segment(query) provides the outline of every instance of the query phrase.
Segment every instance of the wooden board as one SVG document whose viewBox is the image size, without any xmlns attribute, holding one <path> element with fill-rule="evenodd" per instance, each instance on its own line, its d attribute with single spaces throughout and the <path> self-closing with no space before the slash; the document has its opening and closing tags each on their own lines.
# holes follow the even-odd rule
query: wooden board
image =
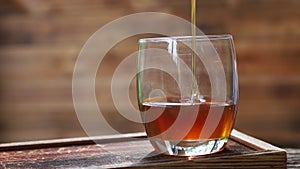
<svg viewBox="0 0 300 169">
<path fill-rule="evenodd" d="M 233 130 L 231 137 L 224 151 L 212 155 L 195 157 L 191 158 L 187 157 L 179 157 L 160 155 L 155 152 L 143 133 L 126 134 L 109 136 L 103 136 L 86 138 L 64 139 L 41 141 L 0 144 L 0 167 L 7 168 L 97 168 L 197 168 L 274 168 L 286 168 L 286 151 L 262 141 L 244 134 L 236 130 Z M 94 145 L 93 141 L 99 143 Z"/>
</svg>

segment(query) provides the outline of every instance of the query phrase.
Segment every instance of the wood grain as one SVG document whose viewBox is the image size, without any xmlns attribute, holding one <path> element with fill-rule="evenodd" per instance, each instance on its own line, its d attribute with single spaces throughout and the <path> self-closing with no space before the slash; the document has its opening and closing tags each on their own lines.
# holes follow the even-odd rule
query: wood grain
<svg viewBox="0 0 300 169">
<path fill-rule="evenodd" d="M 152 147 L 148 140 L 145 140 L 144 133 L 96 137 L 92 138 L 81 138 L 30 142 L 6 144 L 0 145 L 0 159 L 2 167 L 13 168 L 71 168 L 75 167 L 86 168 L 92 167 L 103 168 L 188 168 L 267 168 L 284 168 L 286 165 L 286 155 L 285 151 L 269 144 L 239 132 L 235 130 L 232 134 L 232 138 L 222 152 L 206 156 L 192 157 L 178 157 L 162 155 L 154 152 Z M 247 144 L 256 145 L 260 150 L 247 147 Z M 95 139 L 98 144 L 92 144 L 91 139 Z M 237 140 L 242 140 L 246 145 Z"/>
</svg>

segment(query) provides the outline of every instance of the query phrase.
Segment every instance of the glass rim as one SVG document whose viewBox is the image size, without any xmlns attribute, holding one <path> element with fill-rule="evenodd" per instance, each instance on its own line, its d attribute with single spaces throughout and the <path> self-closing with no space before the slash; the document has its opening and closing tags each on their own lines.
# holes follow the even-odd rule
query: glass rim
<svg viewBox="0 0 300 169">
<path fill-rule="evenodd" d="M 232 39 L 232 35 L 230 34 L 221 34 L 217 35 L 204 35 L 190 36 L 192 35 L 186 36 L 173 36 L 159 37 L 147 38 L 143 38 L 139 39 L 139 43 L 152 42 L 160 42 L 173 40 L 180 41 L 191 41 L 193 39 L 197 40 L 195 41 L 204 40 L 225 40 Z"/>
</svg>

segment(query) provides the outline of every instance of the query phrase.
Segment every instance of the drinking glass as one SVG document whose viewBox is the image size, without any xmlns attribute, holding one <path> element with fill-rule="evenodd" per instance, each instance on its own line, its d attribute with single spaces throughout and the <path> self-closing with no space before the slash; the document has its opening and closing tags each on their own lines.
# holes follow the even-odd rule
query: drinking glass
<svg viewBox="0 0 300 169">
<path fill-rule="evenodd" d="M 157 152 L 169 155 L 186 156 L 193 156 L 211 154 L 223 150 L 227 142 L 234 124 L 237 109 L 238 95 L 238 80 L 235 54 L 233 40 L 231 35 L 211 35 L 209 36 L 190 36 L 172 37 L 150 38 L 140 39 L 139 44 L 137 85 L 138 101 L 139 107 L 147 135 L 154 148 Z"/>
</svg>

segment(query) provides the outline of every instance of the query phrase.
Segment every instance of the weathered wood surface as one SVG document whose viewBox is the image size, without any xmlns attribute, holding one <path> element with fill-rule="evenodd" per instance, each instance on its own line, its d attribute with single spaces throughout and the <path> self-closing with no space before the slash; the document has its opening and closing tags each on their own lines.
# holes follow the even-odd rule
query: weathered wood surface
<svg viewBox="0 0 300 169">
<path fill-rule="evenodd" d="M 232 139 L 228 143 L 224 151 L 212 155 L 192 158 L 184 157 L 176 157 L 161 155 L 154 152 L 152 146 L 145 138 L 143 133 L 112 136 L 100 137 L 91 138 L 99 144 L 92 144 L 90 138 L 64 139 L 60 140 L 42 141 L 19 143 L 4 144 L 0 145 L 0 161 L 3 168 L 92 168 L 159 168 L 246 168 L 286 168 L 286 156 L 285 151 L 269 144 L 234 130 Z M 294 155 L 297 153 L 291 153 L 288 166 L 300 164 L 291 162 L 300 158 Z M 255 145 L 256 149 L 248 147 L 248 145 Z M 135 136 L 135 139 L 129 137 Z M 251 143 L 246 140 L 252 141 Z"/>
<path fill-rule="evenodd" d="M 74 111 L 72 100 L 72 75 L 75 62 L 80 50 L 88 38 L 97 30 L 107 23 L 125 15 L 140 12 L 153 11 L 173 14 L 188 20 L 190 16 L 189 0 L 174 0 L 170 1 L 158 0 L 53 0 L 49 1 L 37 0 L 23 1 L 19 0 L 1 1 L 0 3 L 0 134 L 0 142 L 20 141 L 40 139 L 85 136 Z M 240 97 L 239 110 L 236 121 L 236 127 L 277 144 L 299 147 L 300 134 L 299 116 L 300 104 L 300 59 L 299 55 L 300 43 L 300 19 L 300 0 L 198 0 L 198 17 L 197 25 L 207 34 L 215 34 L 228 33 L 233 34 L 237 53 L 240 85 Z M 110 51 L 103 61 L 98 72 L 96 82 L 96 94 L 103 113 L 119 132 L 137 132 L 143 129 L 142 125 L 132 124 L 118 113 L 114 107 L 110 92 L 110 82 L 112 74 L 119 63 L 129 54 L 137 50 L 137 39 L 143 36 L 136 36 L 123 41 Z M 100 127 L 94 130 L 105 133 Z M 131 103 L 135 104 L 137 100 L 133 99 Z M 135 96 L 135 92 L 131 92 L 131 96 Z M 128 111 L 125 106 L 124 113 Z"/>
</svg>

